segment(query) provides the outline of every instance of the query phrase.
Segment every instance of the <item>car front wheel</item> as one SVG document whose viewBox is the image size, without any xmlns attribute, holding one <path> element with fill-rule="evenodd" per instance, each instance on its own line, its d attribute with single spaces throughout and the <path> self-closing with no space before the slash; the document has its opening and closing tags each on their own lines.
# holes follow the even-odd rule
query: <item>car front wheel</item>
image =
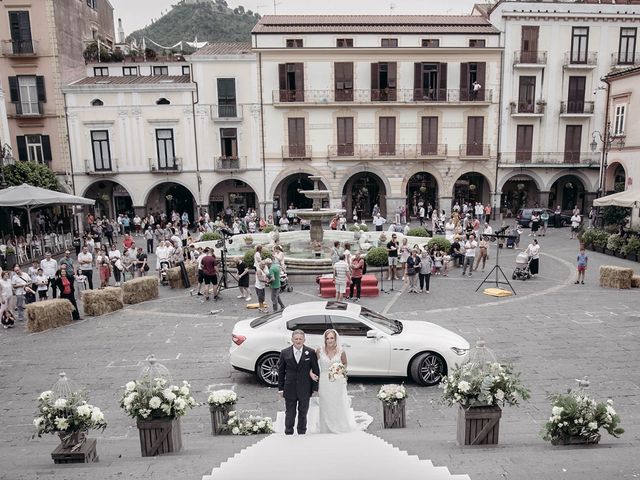
<svg viewBox="0 0 640 480">
<path fill-rule="evenodd" d="M 446 374 L 446 362 L 441 356 L 433 352 L 429 352 L 418 355 L 412 362 L 410 368 L 411 378 L 418 384 L 424 386 L 430 386 L 438 384 Z"/>
<path fill-rule="evenodd" d="M 279 354 L 275 353 L 267 353 L 258 360 L 256 364 L 256 374 L 260 382 L 268 386 L 274 387 L 278 385 L 278 370 Z"/>
</svg>

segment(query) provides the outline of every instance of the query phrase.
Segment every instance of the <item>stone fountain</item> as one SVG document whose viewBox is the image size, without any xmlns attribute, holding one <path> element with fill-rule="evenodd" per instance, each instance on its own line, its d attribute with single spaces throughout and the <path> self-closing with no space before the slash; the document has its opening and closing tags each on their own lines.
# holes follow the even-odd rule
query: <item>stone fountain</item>
<svg viewBox="0 0 640 480">
<path fill-rule="evenodd" d="M 332 218 L 336 215 L 345 213 L 345 209 L 340 209 L 322 208 L 322 199 L 330 196 L 330 190 L 320 190 L 319 183 L 322 177 L 318 176 L 308 176 L 309 180 L 313 181 L 314 186 L 312 190 L 301 190 L 300 193 L 313 200 L 312 209 L 300 209 L 294 210 L 295 215 L 304 220 L 309 220 L 310 224 L 310 237 L 312 245 L 323 242 L 323 232 L 322 223 Z"/>
</svg>

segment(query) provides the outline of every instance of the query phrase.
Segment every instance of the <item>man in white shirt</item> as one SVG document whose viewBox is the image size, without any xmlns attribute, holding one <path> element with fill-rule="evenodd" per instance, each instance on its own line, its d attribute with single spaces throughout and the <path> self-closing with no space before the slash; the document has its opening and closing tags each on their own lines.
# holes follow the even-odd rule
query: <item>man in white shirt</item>
<svg viewBox="0 0 640 480">
<path fill-rule="evenodd" d="M 11 283 L 13 288 L 16 301 L 16 307 L 18 314 L 18 321 L 24 321 L 25 297 L 26 289 L 30 288 L 31 284 L 31 277 L 26 272 L 22 272 L 19 266 L 17 264 L 14 269 L 14 274 L 11 280 Z"/>
<path fill-rule="evenodd" d="M 475 241 L 475 237 L 472 233 L 464 244 L 465 256 L 463 270 L 462 275 L 464 276 L 467 270 L 467 267 L 469 267 L 469 271 L 468 276 L 472 276 L 472 273 L 475 260 L 475 255 L 477 246 L 477 242 Z"/>
<path fill-rule="evenodd" d="M 50 252 L 46 252 L 45 259 L 41 260 L 40 265 L 43 271 L 43 275 L 45 275 L 49 280 L 49 284 L 52 289 L 52 295 L 55 300 L 57 294 L 57 290 L 53 284 L 58 267 L 58 262 L 52 258 Z"/>
<path fill-rule="evenodd" d="M 375 230 L 377 231 L 381 231 L 383 230 L 382 226 L 386 223 L 386 219 L 384 218 L 383 218 L 379 213 L 374 216 L 373 221 L 374 226 L 375 224 Z"/>
<path fill-rule="evenodd" d="M 87 278 L 89 289 L 93 290 L 93 255 L 89 252 L 87 247 L 85 245 L 82 250 L 78 255 L 77 260 L 78 258 L 79 267 L 83 275 Z"/>
</svg>

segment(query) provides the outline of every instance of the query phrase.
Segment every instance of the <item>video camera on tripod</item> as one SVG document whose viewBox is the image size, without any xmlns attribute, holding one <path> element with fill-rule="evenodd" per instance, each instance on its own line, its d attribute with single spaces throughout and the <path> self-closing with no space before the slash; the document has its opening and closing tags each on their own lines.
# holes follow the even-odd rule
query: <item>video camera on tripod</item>
<svg viewBox="0 0 640 480">
<path fill-rule="evenodd" d="M 226 243 L 231 244 L 233 243 L 233 239 L 231 238 L 234 234 L 230 229 L 222 227 L 216 230 L 222 237 L 222 239 L 218 240 L 214 247 L 220 249 L 224 252 L 226 252 Z"/>
</svg>

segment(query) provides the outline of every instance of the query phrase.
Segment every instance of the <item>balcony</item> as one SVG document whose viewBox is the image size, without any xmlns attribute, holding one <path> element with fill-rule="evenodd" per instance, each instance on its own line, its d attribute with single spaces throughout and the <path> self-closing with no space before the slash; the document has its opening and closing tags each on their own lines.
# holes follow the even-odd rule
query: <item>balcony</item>
<svg viewBox="0 0 640 480">
<path fill-rule="evenodd" d="M 242 107 L 234 104 L 230 105 L 222 105 L 211 105 L 211 120 L 218 122 L 234 122 L 241 121 L 243 116 L 243 111 Z"/>
<path fill-rule="evenodd" d="M 37 41 L 35 40 L 2 40 L 2 54 L 8 57 L 33 57 L 38 56 Z"/>
<path fill-rule="evenodd" d="M 481 89 L 474 98 L 473 92 L 463 89 L 387 89 L 383 90 L 359 89 L 347 90 L 318 90 L 290 91 L 274 90 L 272 94 L 273 103 L 277 106 L 288 106 L 292 103 L 319 106 L 329 105 L 333 106 L 352 103 L 366 105 L 377 105 L 381 103 L 400 103 L 404 104 L 425 103 L 455 104 L 460 103 L 487 104 L 492 102 L 492 90 Z"/>
<path fill-rule="evenodd" d="M 357 144 L 355 145 L 330 145 L 328 148 L 328 157 L 334 160 L 342 160 L 346 161 L 354 159 L 396 158 L 407 159 L 445 159 L 447 155 L 447 144 L 426 144 L 422 145 L 406 144 Z"/>
<path fill-rule="evenodd" d="M 594 101 L 562 101 L 560 111 L 561 116 L 566 117 L 576 117 L 589 116 L 594 113 Z"/>
<path fill-rule="evenodd" d="M 624 68 L 627 67 L 640 65 L 640 54 L 635 54 L 632 52 L 614 52 L 611 56 L 611 66 L 614 67 Z"/>
<path fill-rule="evenodd" d="M 20 118 L 35 117 L 42 117 L 45 113 L 44 106 L 44 102 L 14 102 L 13 104 L 15 108 L 15 116 Z"/>
<path fill-rule="evenodd" d="M 547 62 L 547 51 L 514 51 L 514 57 L 513 66 L 517 68 L 541 68 L 545 66 Z"/>
<path fill-rule="evenodd" d="M 96 165 L 93 159 L 84 159 L 85 169 L 85 173 L 88 175 L 109 175 L 118 172 L 117 159 L 111 159 L 107 161 L 108 165 L 105 165 L 101 168 L 96 168 Z"/>
<path fill-rule="evenodd" d="M 488 160 L 490 157 L 490 144 L 483 144 L 474 143 L 470 144 L 459 144 L 459 152 L 460 160 Z"/>
<path fill-rule="evenodd" d="M 282 156 L 284 160 L 289 160 L 310 159 L 312 156 L 312 149 L 311 145 L 286 145 L 282 147 Z"/>
<path fill-rule="evenodd" d="M 597 65 L 597 52 L 566 52 L 564 55 L 564 60 L 563 65 L 565 69 L 594 69 Z"/>
<path fill-rule="evenodd" d="M 161 162 L 159 159 L 151 158 L 148 159 L 150 172 L 155 173 L 177 172 L 182 171 L 182 158 L 178 157 L 173 157 L 175 158 L 169 159 L 165 162 Z"/>
<path fill-rule="evenodd" d="M 500 157 L 499 166 L 504 167 L 525 166 L 550 168 L 551 167 L 563 168 L 569 165 L 580 167 L 599 167 L 599 154 L 588 152 L 503 152 Z"/>
<path fill-rule="evenodd" d="M 246 156 L 220 156 L 215 159 L 214 172 L 234 172 L 246 170 Z"/>
<path fill-rule="evenodd" d="M 533 102 L 510 102 L 510 113 L 512 116 L 523 117 L 540 117 L 544 115 L 546 108 L 546 102 L 542 101 L 539 101 L 534 104 Z"/>
</svg>

